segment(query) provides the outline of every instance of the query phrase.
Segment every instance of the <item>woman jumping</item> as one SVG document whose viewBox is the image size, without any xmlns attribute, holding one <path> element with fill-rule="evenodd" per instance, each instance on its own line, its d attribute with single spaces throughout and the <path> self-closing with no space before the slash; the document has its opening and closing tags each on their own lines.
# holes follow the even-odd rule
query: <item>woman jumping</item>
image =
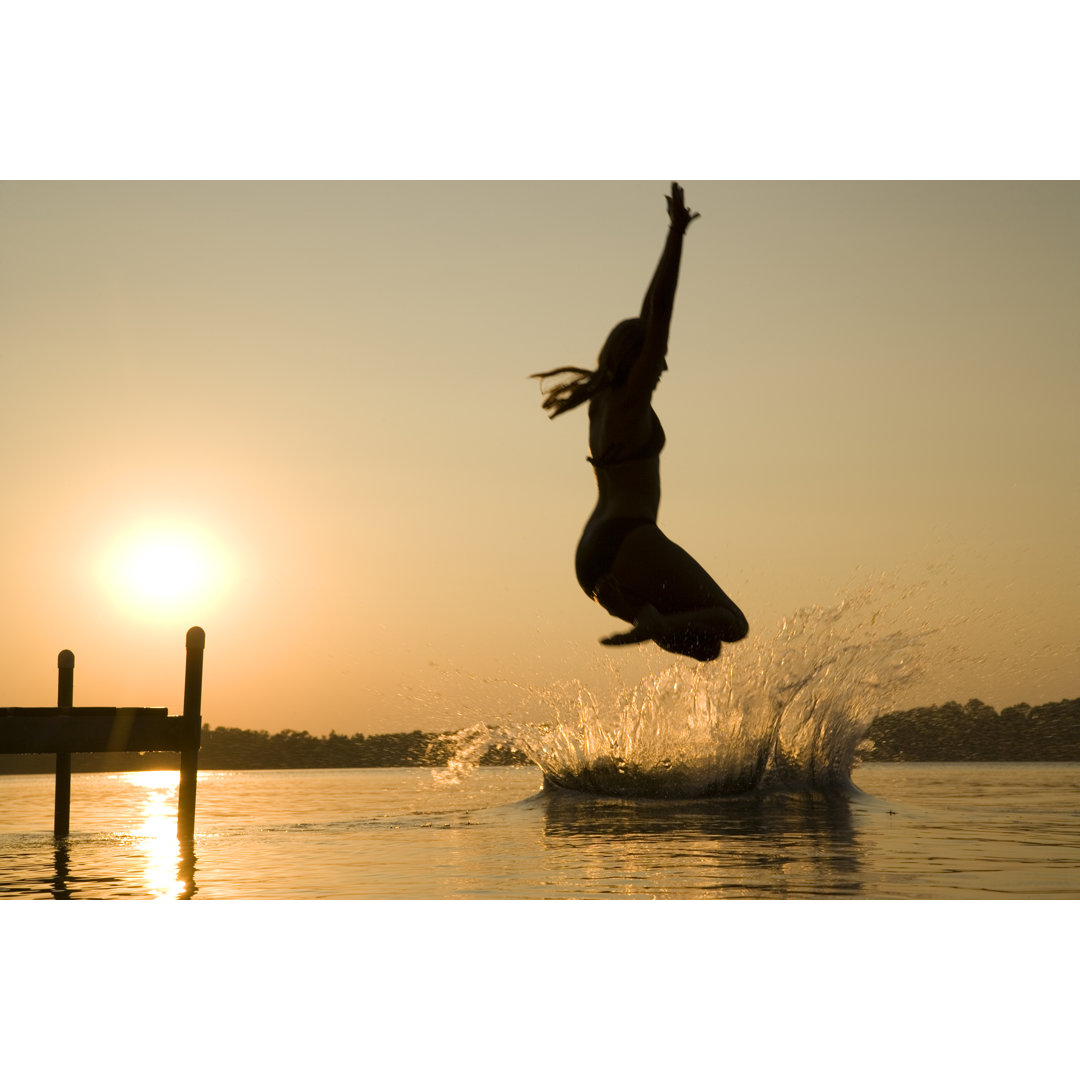
<svg viewBox="0 0 1080 1080">
<path fill-rule="evenodd" d="M 748 623 L 739 608 L 688 553 L 665 536 L 656 524 L 660 498 L 659 456 L 666 437 L 650 401 L 666 365 L 667 346 L 685 230 L 699 215 L 687 209 L 682 188 L 674 182 L 667 200 L 670 227 L 662 255 L 646 296 L 640 317 L 621 321 L 610 333 L 600 353 L 596 371 L 566 366 L 532 376 L 541 379 L 562 374 L 573 376 L 544 394 L 543 407 L 553 418 L 588 401 L 590 461 L 598 483 L 598 502 L 586 525 L 576 552 L 576 576 L 583 590 L 614 616 L 633 624 L 633 629 L 601 639 L 605 645 L 620 645 L 651 640 L 665 650 L 705 661 L 717 659 L 723 642 L 737 642 L 748 634 Z"/>
</svg>

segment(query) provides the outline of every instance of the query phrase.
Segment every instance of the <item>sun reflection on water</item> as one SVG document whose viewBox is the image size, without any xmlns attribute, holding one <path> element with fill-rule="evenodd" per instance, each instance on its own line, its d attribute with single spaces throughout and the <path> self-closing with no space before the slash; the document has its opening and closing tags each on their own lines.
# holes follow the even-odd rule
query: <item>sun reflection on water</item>
<svg viewBox="0 0 1080 1080">
<path fill-rule="evenodd" d="M 178 770 L 123 773 L 121 779 L 136 787 L 144 789 L 145 797 L 138 809 L 138 817 L 130 834 L 133 845 L 145 858 L 145 882 L 147 890 L 154 899 L 187 899 L 194 893 L 193 871 L 194 865 L 193 853 L 184 851 L 177 835 L 177 803 L 180 774 Z"/>
</svg>

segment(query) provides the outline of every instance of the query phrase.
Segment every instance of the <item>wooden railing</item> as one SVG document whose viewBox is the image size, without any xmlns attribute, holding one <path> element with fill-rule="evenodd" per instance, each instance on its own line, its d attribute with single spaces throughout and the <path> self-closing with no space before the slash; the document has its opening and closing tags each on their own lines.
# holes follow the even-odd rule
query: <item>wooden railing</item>
<svg viewBox="0 0 1080 1080">
<path fill-rule="evenodd" d="M 177 833 L 181 842 L 193 843 L 199 747 L 201 742 L 201 696 L 205 632 L 199 627 L 192 627 L 187 634 L 183 714 L 170 717 L 167 708 L 77 707 L 73 705 L 74 654 L 66 649 L 58 655 L 58 691 L 56 708 L 0 708 L 0 753 L 54 754 L 56 758 L 54 834 L 61 838 L 70 832 L 71 753 L 131 751 L 179 751 L 181 756 L 178 800 Z"/>
</svg>

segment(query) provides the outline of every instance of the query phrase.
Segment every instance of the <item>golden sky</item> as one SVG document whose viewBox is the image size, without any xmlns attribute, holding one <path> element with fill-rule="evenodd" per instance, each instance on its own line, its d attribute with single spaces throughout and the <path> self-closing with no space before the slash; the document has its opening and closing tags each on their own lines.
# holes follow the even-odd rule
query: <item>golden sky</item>
<svg viewBox="0 0 1080 1080">
<path fill-rule="evenodd" d="M 474 708 L 498 708 L 511 683 L 534 685 L 588 673 L 610 658 L 630 669 L 648 658 L 596 644 L 619 624 L 581 594 L 573 575 L 573 550 L 594 498 L 583 409 L 548 422 L 531 372 L 563 364 L 591 365 L 610 326 L 638 311 L 665 234 L 664 180 L 641 182 L 7 182 L 0 185 L 0 444 L 3 454 L 1 704 L 51 704 L 59 649 L 75 651 L 75 703 L 181 706 L 184 631 L 197 622 L 208 631 L 204 709 L 207 724 L 328 733 L 459 726 Z M 1080 386 L 1080 185 L 1067 182 L 705 182 L 683 177 L 689 205 L 703 214 L 688 233 L 665 376 L 654 402 L 667 430 L 660 525 L 709 569 L 766 637 L 797 608 L 832 605 L 875 581 L 882 601 L 938 632 L 939 655 L 908 704 L 978 697 L 998 707 L 1080 696 L 1080 426 L 1074 421 Z"/>
</svg>

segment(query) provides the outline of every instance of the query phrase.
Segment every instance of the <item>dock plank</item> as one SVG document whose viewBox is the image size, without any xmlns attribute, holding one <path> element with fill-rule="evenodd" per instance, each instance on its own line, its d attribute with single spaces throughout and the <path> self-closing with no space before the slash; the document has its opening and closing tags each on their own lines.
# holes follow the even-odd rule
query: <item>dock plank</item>
<svg viewBox="0 0 1080 1080">
<path fill-rule="evenodd" d="M 167 708 L 84 707 L 67 708 L 0 708 L 0 753 L 76 753 L 130 751 L 174 751 L 197 750 L 200 744 L 201 724 L 199 717 L 169 716 Z"/>
</svg>

